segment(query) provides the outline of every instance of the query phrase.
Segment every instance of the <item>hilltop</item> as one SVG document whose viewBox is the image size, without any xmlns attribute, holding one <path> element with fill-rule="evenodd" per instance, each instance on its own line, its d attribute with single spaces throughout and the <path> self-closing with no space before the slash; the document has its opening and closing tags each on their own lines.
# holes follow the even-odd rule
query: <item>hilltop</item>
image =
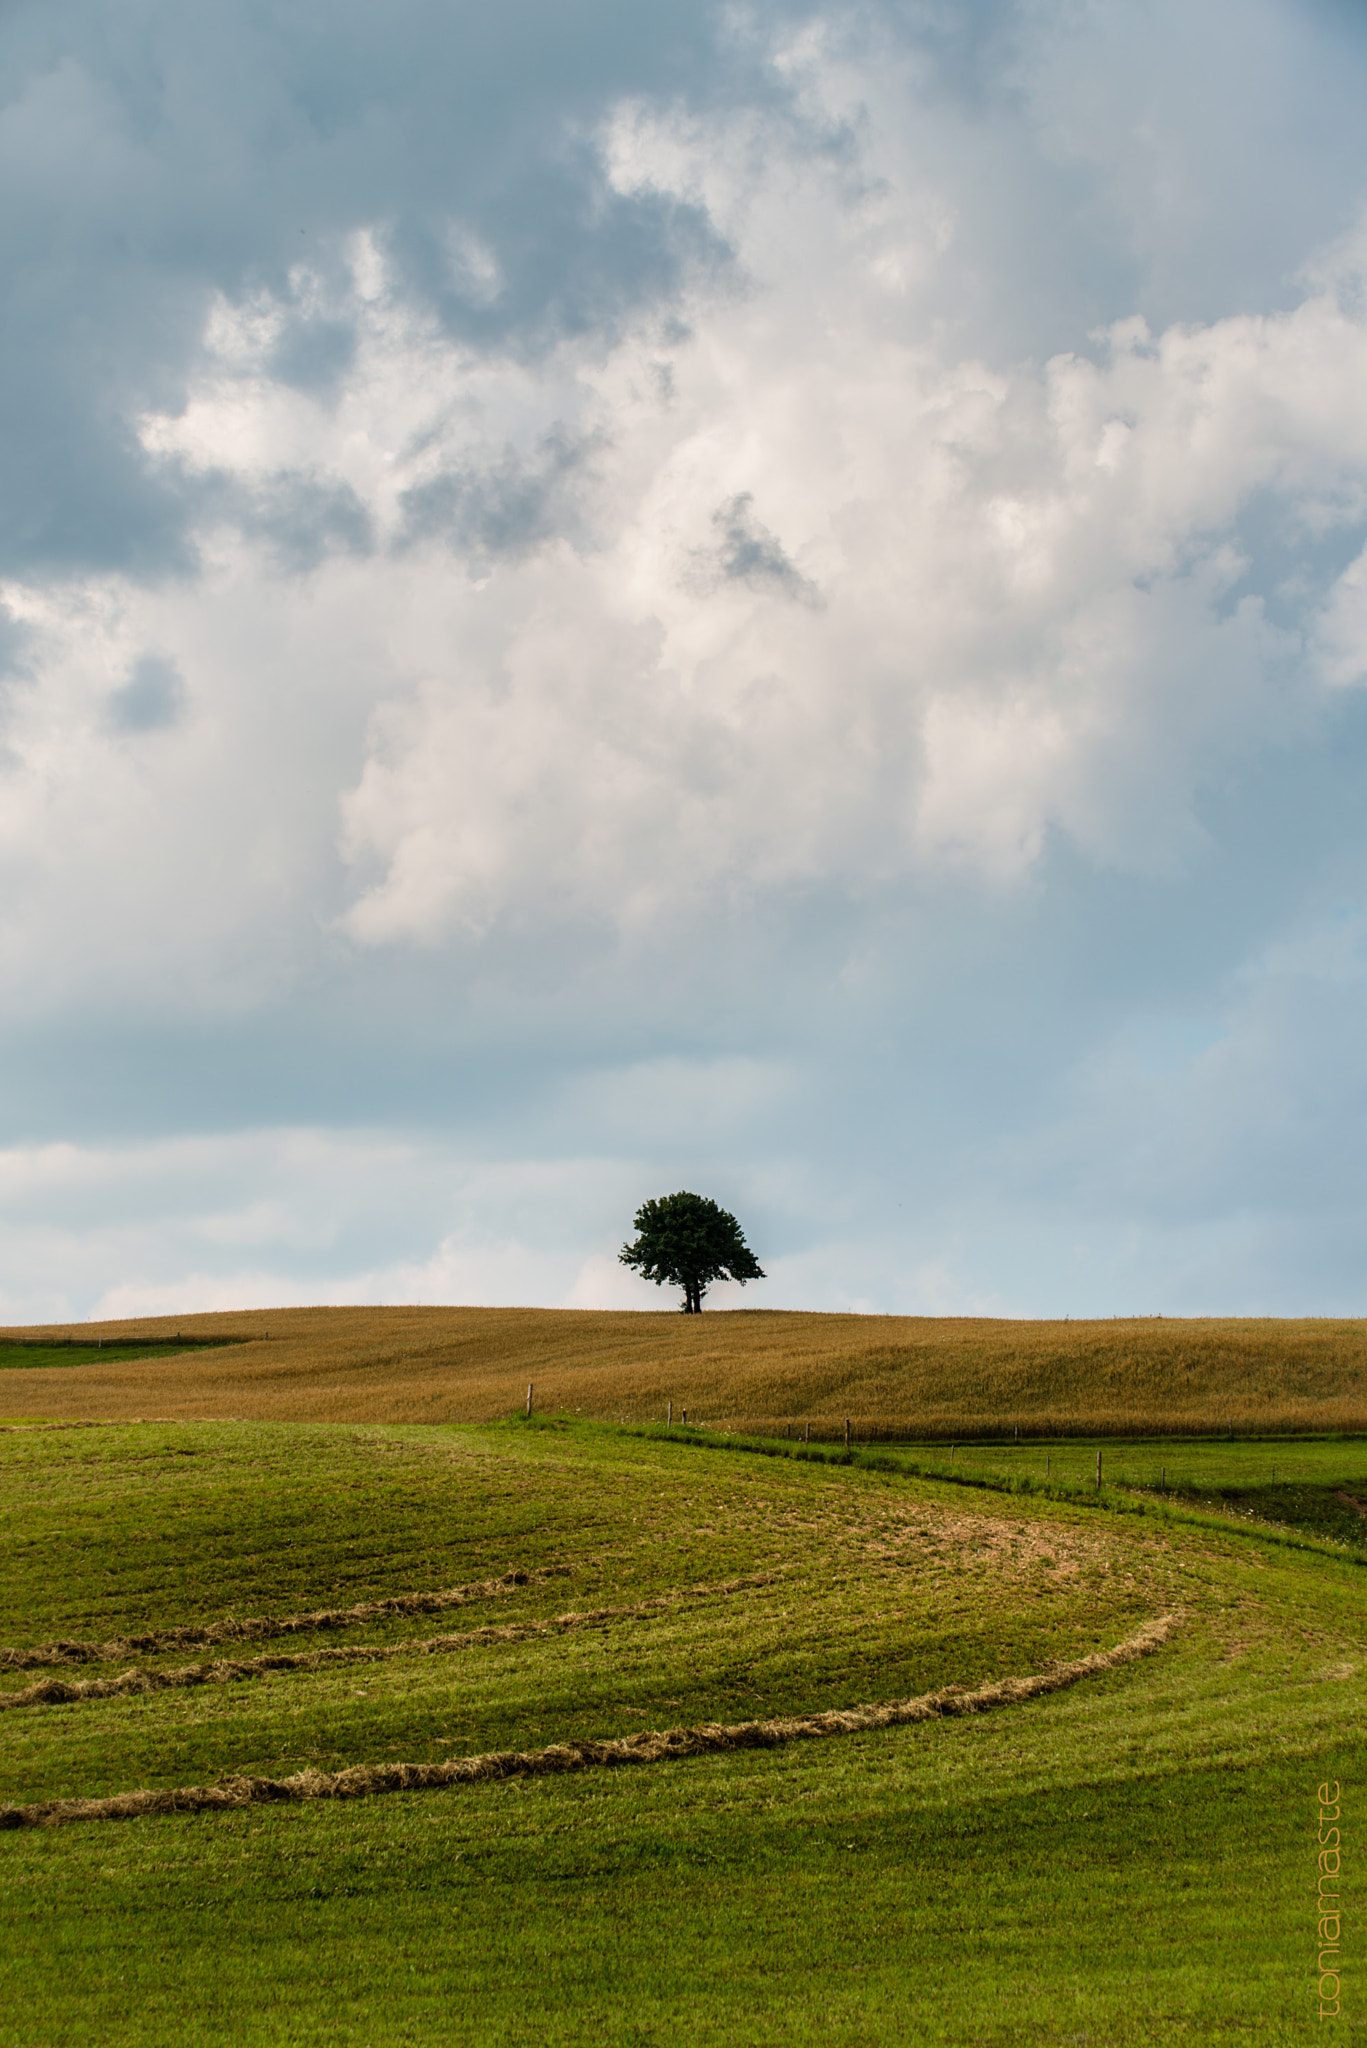
<svg viewBox="0 0 1367 2048">
<path fill-rule="evenodd" d="M 933 1438 L 1018 1427 L 1023 1434 L 1367 1430 L 1367 1323 L 1359 1319 L 1126 1319 L 1064 1322 L 744 1311 L 701 1315 L 507 1308 L 350 1307 L 242 1311 L 0 1331 L 0 1416 L 60 1419 L 221 1418 L 350 1422 L 484 1422 L 522 1407 L 531 1380 L 537 1408 L 621 1421 L 663 1420 L 667 1403 L 712 1426 L 835 1432 L 847 1417 L 871 1431 Z M 100 1338 L 126 1352 L 130 1341 L 148 1339 L 156 1355 L 108 1360 L 87 1349 Z M 21 1344 L 34 1364 L 5 1371 L 3 1347 Z M 177 1354 L 176 1338 L 203 1348 Z"/>
</svg>

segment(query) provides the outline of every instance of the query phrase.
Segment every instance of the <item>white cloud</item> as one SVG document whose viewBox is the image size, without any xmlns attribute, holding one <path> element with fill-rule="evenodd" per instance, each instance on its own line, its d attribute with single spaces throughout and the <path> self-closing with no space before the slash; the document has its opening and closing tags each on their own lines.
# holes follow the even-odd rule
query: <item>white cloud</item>
<svg viewBox="0 0 1367 2048">
<path fill-rule="evenodd" d="M 482 1157 L 449 1138 L 416 1139 L 407 1132 L 280 1129 L 99 1147 L 65 1144 L 0 1150 L 0 1270 L 10 1277 L 0 1291 L 0 1323 L 175 1313 L 253 1305 L 428 1303 L 660 1308 L 673 1302 L 615 1260 L 643 1193 L 663 1186 L 662 1170 L 630 1157 Z M 719 1286 L 709 1305 L 753 1305 L 764 1289 Z M 644 1079 L 627 1076 L 628 1096 Z"/>
<path fill-rule="evenodd" d="M 451 621 L 452 654 L 377 714 L 365 769 L 346 803 L 347 851 L 382 867 L 347 917 L 362 940 L 426 939 L 547 904 L 632 922 L 710 891 L 887 877 L 948 857 L 1005 878 L 1025 873 L 1054 827 L 1101 861 L 1171 874 L 1201 841 L 1195 804 L 1204 779 L 1312 718 L 1316 694 L 1295 633 L 1268 624 L 1258 595 L 1232 595 L 1247 564 L 1228 536 L 1254 492 L 1276 493 L 1285 521 L 1367 478 L 1367 434 L 1356 395 L 1367 372 L 1367 327 L 1329 285 L 1289 313 L 1149 336 L 1140 321 L 1114 327 L 1104 357 L 990 371 L 931 350 L 922 332 L 891 334 L 869 272 L 869 230 L 822 167 L 771 153 L 759 195 L 734 193 L 726 224 L 764 280 L 742 297 L 698 298 L 691 341 L 670 349 L 668 398 L 649 403 L 652 342 L 638 335 L 584 377 L 584 414 L 615 422 L 596 508 L 611 535 L 587 553 L 564 548 L 501 573 Z M 706 551 L 718 508 L 744 494 L 824 608 L 814 615 L 778 580 L 700 584 L 686 566 Z M 696 122 L 648 148 L 639 109 L 631 125 L 631 175 L 716 182 L 729 151 Z M 1338 636 L 1355 590 L 1352 571 L 1328 601 Z"/>
<path fill-rule="evenodd" d="M 192 585 L 12 585 L 3 595 L 35 633 L 34 682 L 10 715 L 4 928 L 6 982 L 32 1004 L 80 980 L 171 981 L 170 1001 L 236 1008 L 278 989 L 338 931 L 363 945 L 442 942 L 569 916 L 638 931 L 720 899 L 833 883 L 855 889 L 950 866 L 1005 885 L 1025 877 L 1055 830 L 1100 862 L 1171 875 L 1203 844 L 1197 803 L 1205 779 L 1312 717 L 1317 683 L 1294 630 L 1268 625 L 1259 595 L 1242 595 L 1234 521 L 1254 493 L 1272 494 L 1283 522 L 1348 515 L 1367 483 L 1367 337 L 1349 249 L 1291 311 L 1151 333 L 1134 317 L 1102 335 L 1099 357 L 987 364 L 954 350 L 953 204 L 923 177 L 903 138 L 914 81 L 864 72 L 810 35 L 776 60 L 799 92 L 801 118 L 690 115 L 625 103 L 603 130 L 604 160 L 618 188 L 707 204 L 749 283 L 698 277 L 681 328 L 651 315 L 613 343 L 569 340 L 534 362 L 451 342 L 401 294 L 375 233 L 358 231 L 342 274 L 296 268 L 287 299 L 218 300 L 185 409 L 144 417 L 144 441 L 160 459 L 259 493 L 283 475 L 352 494 L 375 545 L 286 575 L 228 497 L 204 532 L 205 569 Z M 322 313 L 357 323 L 352 368 L 326 393 L 283 383 L 271 368 L 284 331 Z M 109 742 L 109 696 L 150 649 L 185 681 L 177 725 Z M 1360 672 L 1360 562 L 1327 594 L 1321 671 L 1340 683 Z M 413 514 L 454 503 L 475 576 Z M 738 504 L 759 538 L 746 549 L 718 532 Z M 854 123 L 856 151 L 812 149 Z"/>
<path fill-rule="evenodd" d="M 944 1193 L 996 1116 L 1026 1133 L 1033 1210 L 1059 1158 L 1084 1180 L 1085 1132 L 1138 1159 L 1117 1011 L 1160 1010 L 1188 973 L 1215 1037 L 1245 948 L 1263 981 L 1287 974 L 1363 890 L 1351 811 L 1333 776 L 1367 674 L 1367 319 L 1360 189 L 1281 101 L 1340 106 L 1318 31 L 1261 1 L 1207 18 L 1164 2 L 1141 32 L 1123 7 L 964 13 L 933 35 L 880 12 L 731 19 L 710 89 L 666 101 L 631 69 L 548 117 L 515 205 L 476 153 L 422 170 L 446 103 L 403 130 L 419 169 L 389 186 L 367 154 L 370 116 L 337 126 L 328 214 L 300 209 L 309 181 L 305 94 L 271 42 L 242 105 L 267 104 L 307 173 L 276 241 L 278 165 L 252 159 L 271 220 L 190 278 L 118 266 L 118 376 L 98 388 L 101 428 L 143 450 L 150 553 L 11 548 L 0 600 L 24 630 L 0 687 L 0 1025 L 77 1043 L 48 1125 L 67 1134 L 97 1095 L 81 1047 L 107 1056 L 106 1129 L 155 1102 L 161 1037 L 114 1049 L 128 1022 L 164 1034 L 207 1123 L 250 1124 L 239 1163 L 77 1148 L 81 1166 L 47 1222 L 14 1212 L 29 1302 L 190 1300 L 174 1292 L 628 1299 L 612 1262 L 621 1211 L 732 1159 L 748 1191 L 805 1246 L 781 1283 L 835 1306 L 1022 1300 L 1019 1212 L 982 1242 L 964 1212 L 880 1222 L 882 1165 L 868 1163 L 944 1099 Z M 89 219 L 181 188 L 118 95 L 78 66 L 32 81 L 0 126 L 16 175 L 25 167 L 63 219 L 82 176 L 79 136 L 108 176 Z M 396 1167 L 320 1130 L 312 1164 L 267 1119 L 312 1116 L 274 1079 L 269 1043 L 319 1037 L 335 1115 L 481 1130 L 423 1137 Z M 1258 1087 L 1231 1053 L 1198 1067 L 1236 1181 Z M 580 222 L 563 276 L 543 183 L 556 151 Z M 499 1143 L 463 1052 L 493 1046 L 506 1072 Z M 193 241 L 184 221 L 218 218 L 218 184 L 147 230 L 149 246 Z M 604 1192 L 592 1230 L 556 1234 L 567 1187 Z M 1219 105 L 1205 89 L 1213 51 L 1240 39 Z M 1040 1255 L 1072 1274 L 1072 1220 Z M 1151 1107 L 1155 1128 L 1192 1122 L 1191 1104 Z M 1351 1034 L 1335 1046 L 1340 1095 L 1351 1093 Z M 175 133 L 195 130 L 194 94 L 176 99 Z"/>
<path fill-rule="evenodd" d="M 281 1129 L 104 1146 L 53 1145 L 0 1150 L 0 1234 L 6 1283 L 0 1290 L 0 1320 L 15 1322 L 213 1309 L 248 1304 L 555 1301 L 581 1289 L 584 1258 L 630 1216 L 634 1168 L 611 1160 L 504 1160 L 475 1157 L 466 1147 L 403 1133 Z"/>
<path fill-rule="evenodd" d="M 1317 639 L 1323 674 L 1330 684 L 1341 687 L 1358 685 L 1367 680 L 1367 549 L 1337 579 L 1318 623 Z"/>
</svg>

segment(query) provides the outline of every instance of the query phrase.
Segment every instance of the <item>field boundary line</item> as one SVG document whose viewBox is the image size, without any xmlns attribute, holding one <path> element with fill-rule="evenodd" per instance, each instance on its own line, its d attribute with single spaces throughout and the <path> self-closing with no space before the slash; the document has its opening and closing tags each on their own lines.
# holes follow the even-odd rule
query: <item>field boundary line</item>
<svg viewBox="0 0 1367 2048">
<path fill-rule="evenodd" d="M 167 1690 L 240 1681 L 279 1672 L 310 1671 L 416 1656 L 455 1653 L 485 1644 L 519 1642 L 564 1634 L 581 1627 L 680 1611 L 691 1602 L 725 1597 L 777 1583 L 782 1574 L 773 1572 L 709 1585 L 698 1585 L 642 1602 L 567 1613 L 540 1621 L 491 1625 L 461 1633 L 375 1645 L 355 1645 L 296 1653 L 272 1653 L 246 1660 L 219 1660 L 160 1671 L 135 1668 L 110 1679 L 78 1680 L 47 1678 L 15 1692 L 0 1691 L 0 1711 L 151 1694 Z"/>
<path fill-rule="evenodd" d="M 689 1449 L 774 1458 L 794 1462 L 918 1480 L 1009 1497 L 1018 1502 L 1035 1501 L 1098 1513 L 1151 1518 L 1156 1524 L 1230 1534 L 1303 1553 L 1327 1557 L 1362 1568 L 1367 1565 L 1367 1557 L 1342 1542 L 1298 1533 L 1288 1526 L 1250 1520 L 1216 1509 L 1183 1504 L 1182 1495 L 1154 1496 L 1142 1488 L 1108 1480 L 1099 1491 L 1089 1484 L 1070 1484 L 1024 1476 L 953 1470 L 908 1458 L 895 1449 L 854 1445 L 851 1450 L 703 1430 L 667 1432 L 663 1425 L 603 1424 L 595 1426 L 634 1438 Z"/>
<path fill-rule="evenodd" d="M 0 1424 L 0 1433 L 40 1433 L 49 1431 L 134 1426 L 132 1423 L 122 1425 L 115 1421 L 98 1420 L 66 1420 L 43 1422 L 21 1422 Z"/>
<path fill-rule="evenodd" d="M 344 1628 L 394 1614 L 438 1612 L 574 1573 L 571 1565 L 555 1565 L 532 1571 L 513 1569 L 497 1578 L 429 1592 L 393 1596 L 344 1608 L 325 1608 L 306 1613 L 277 1617 L 228 1618 L 218 1623 L 169 1627 L 113 1638 L 99 1643 L 61 1638 L 26 1649 L 0 1647 L 0 1669 L 66 1666 L 116 1661 L 136 1652 L 155 1653 L 159 1650 L 205 1646 L 220 1642 L 255 1641 L 320 1629 Z"/>
<path fill-rule="evenodd" d="M 228 1810 L 259 1804 L 359 1797 L 401 1790 L 419 1790 L 675 1760 L 740 1749 L 781 1747 L 789 1742 L 876 1730 L 993 1710 L 1066 1689 L 1082 1679 L 1118 1668 L 1160 1650 L 1179 1623 L 1176 1614 L 1157 1616 L 1115 1647 L 1023 1677 L 996 1679 L 971 1690 L 955 1684 L 917 1697 L 804 1716 L 646 1731 L 607 1741 L 557 1745 L 530 1752 L 493 1752 L 430 1765 L 404 1764 L 358 1765 L 334 1774 L 308 1770 L 283 1779 L 236 1775 L 212 1785 L 136 1790 L 102 1798 L 53 1800 L 0 1808 L 0 1829 L 59 1826 L 83 1820 L 136 1818 L 159 1814 Z"/>
</svg>

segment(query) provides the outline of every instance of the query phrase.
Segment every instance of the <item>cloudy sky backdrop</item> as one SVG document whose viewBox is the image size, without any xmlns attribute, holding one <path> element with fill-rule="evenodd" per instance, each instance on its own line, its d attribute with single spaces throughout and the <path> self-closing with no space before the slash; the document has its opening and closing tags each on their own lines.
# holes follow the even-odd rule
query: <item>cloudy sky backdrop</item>
<svg viewBox="0 0 1367 2048">
<path fill-rule="evenodd" d="M 614 1256 L 643 1197 L 692 1186 L 736 1210 L 771 1277 L 738 1302 L 932 1312 L 1367 1312 L 1367 11 L 1358 0 L 871 0 L 853 7 L 620 0 L 125 0 L 14 0 L 0 20 L 0 1318 L 9 1322 L 266 1303 L 426 1300 L 659 1306 Z"/>
</svg>

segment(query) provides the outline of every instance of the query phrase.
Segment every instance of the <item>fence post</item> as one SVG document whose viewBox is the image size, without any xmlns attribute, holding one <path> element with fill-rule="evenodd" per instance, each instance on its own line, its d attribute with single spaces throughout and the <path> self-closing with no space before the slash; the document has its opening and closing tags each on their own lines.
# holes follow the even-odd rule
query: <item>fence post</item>
<svg viewBox="0 0 1367 2048">
<path fill-rule="evenodd" d="M 528 1419 L 532 1411 L 533 1389 L 533 1383 L 528 1383 L 526 1402 L 526 1415 Z"/>
<path fill-rule="evenodd" d="M 810 1421 L 808 1420 L 805 1425 L 804 1436 L 804 1442 L 809 1444 L 810 1440 Z"/>
<path fill-rule="evenodd" d="M 1100 1448 L 1098 1448 L 1096 1462 L 1096 1486 L 1099 1491 L 1102 1481 L 1102 1456 Z"/>
<path fill-rule="evenodd" d="M 846 1453 L 850 1448 L 850 1420 L 846 1417 L 844 1431 L 844 1442 Z"/>
<path fill-rule="evenodd" d="M 672 1427 L 673 1404 L 672 1399 L 668 1402 L 667 1411 L 667 1427 Z"/>
<path fill-rule="evenodd" d="M 685 1406 L 681 1412 L 681 1420 L 683 1425 L 687 1426 L 687 1411 Z"/>
</svg>

